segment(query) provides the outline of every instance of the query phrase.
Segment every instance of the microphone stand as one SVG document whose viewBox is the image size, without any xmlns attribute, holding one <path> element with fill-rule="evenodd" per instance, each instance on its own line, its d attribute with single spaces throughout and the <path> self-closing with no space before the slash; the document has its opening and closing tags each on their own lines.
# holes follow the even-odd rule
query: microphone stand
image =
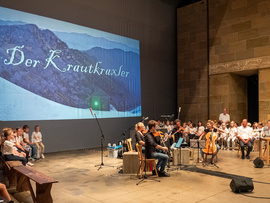
<svg viewBox="0 0 270 203">
<path fill-rule="evenodd" d="M 101 133 L 101 138 L 100 136 L 101 142 L 101 164 L 97 165 L 94 166 L 96 167 L 100 167 L 97 169 L 98 171 L 104 166 L 103 159 L 103 140 L 105 140 L 105 138 L 101 127 L 97 117 L 95 113 L 93 113 L 92 109 L 90 109 L 92 116 L 95 117 L 96 120 L 100 131 Z M 113 166 L 107 166 L 110 167 L 115 167 Z"/>
</svg>

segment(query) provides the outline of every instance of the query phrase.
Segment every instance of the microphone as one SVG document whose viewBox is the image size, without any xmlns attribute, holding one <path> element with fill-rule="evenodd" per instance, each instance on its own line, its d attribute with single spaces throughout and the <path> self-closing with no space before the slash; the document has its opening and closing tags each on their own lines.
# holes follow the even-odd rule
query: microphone
<svg viewBox="0 0 270 203">
<path fill-rule="evenodd" d="M 94 117 L 94 114 L 91 107 L 90 110 L 90 111 L 93 117 Z"/>
<path fill-rule="evenodd" d="M 144 117 L 141 119 L 141 123 L 142 122 L 149 119 L 149 117 Z"/>
</svg>

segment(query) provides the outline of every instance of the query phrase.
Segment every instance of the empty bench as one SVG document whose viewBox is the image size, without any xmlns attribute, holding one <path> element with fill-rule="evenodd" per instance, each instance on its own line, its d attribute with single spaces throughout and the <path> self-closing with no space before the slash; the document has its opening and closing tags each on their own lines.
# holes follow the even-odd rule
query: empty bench
<svg viewBox="0 0 270 203">
<path fill-rule="evenodd" d="M 16 190 L 20 192 L 23 191 L 29 190 L 31 194 L 34 203 L 51 203 L 54 201 L 53 200 L 51 196 L 51 191 L 52 185 L 53 183 L 57 183 L 58 181 L 48 176 L 47 176 L 40 172 L 32 168 L 17 164 L 11 163 L 7 163 L 7 164 L 10 168 L 12 167 L 13 174 L 16 173 L 16 179 L 17 177 L 16 186 Z M 36 184 L 36 193 L 34 193 L 34 191 L 30 182 L 30 180 L 34 181 Z"/>
</svg>

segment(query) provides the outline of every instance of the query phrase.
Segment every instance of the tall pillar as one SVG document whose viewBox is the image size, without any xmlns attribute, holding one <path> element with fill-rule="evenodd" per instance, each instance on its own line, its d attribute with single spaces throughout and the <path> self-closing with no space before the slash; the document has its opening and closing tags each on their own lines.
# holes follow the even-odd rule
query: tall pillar
<svg viewBox="0 0 270 203">
<path fill-rule="evenodd" d="M 266 68 L 268 69 L 260 69 L 259 72 L 259 81 L 258 79 L 259 87 L 259 121 L 264 123 L 265 125 L 268 119 L 269 121 L 270 119 L 270 79 L 269 81 L 270 75 L 270 68 Z"/>
</svg>

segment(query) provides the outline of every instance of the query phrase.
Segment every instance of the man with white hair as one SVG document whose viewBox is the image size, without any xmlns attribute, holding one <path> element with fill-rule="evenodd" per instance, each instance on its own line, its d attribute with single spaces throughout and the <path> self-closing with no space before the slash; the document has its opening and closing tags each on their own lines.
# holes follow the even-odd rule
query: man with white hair
<svg viewBox="0 0 270 203">
<path fill-rule="evenodd" d="M 248 125 L 247 119 L 243 119 L 242 124 L 243 125 L 238 128 L 238 136 L 242 153 L 242 159 L 245 159 L 245 145 L 249 146 L 248 147 L 248 150 L 246 156 L 247 159 L 250 159 L 249 155 L 252 150 L 251 138 L 252 136 L 252 128 L 248 127 L 247 123 Z"/>
</svg>

